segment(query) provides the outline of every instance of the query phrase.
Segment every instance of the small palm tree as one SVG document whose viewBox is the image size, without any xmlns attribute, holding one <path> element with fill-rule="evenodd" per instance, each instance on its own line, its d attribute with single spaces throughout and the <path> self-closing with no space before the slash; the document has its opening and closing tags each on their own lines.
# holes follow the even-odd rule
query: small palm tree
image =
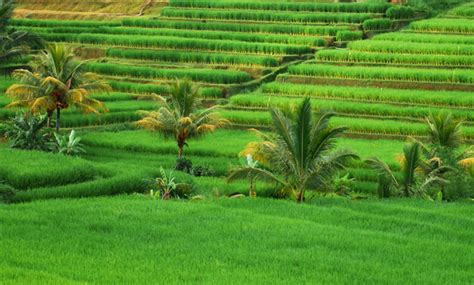
<svg viewBox="0 0 474 285">
<path fill-rule="evenodd" d="M 59 131 L 60 127 L 61 110 L 66 109 L 72 106 L 86 113 L 97 113 L 108 110 L 103 103 L 97 100 L 90 98 L 90 94 L 94 92 L 107 92 L 111 90 L 110 86 L 97 75 L 93 73 L 83 72 L 81 70 L 82 63 L 74 61 L 72 50 L 64 45 L 53 44 L 48 46 L 48 48 L 37 56 L 33 66 L 34 73 L 23 69 L 14 71 L 14 76 L 21 82 L 18 84 L 14 84 L 7 90 L 6 95 L 16 100 L 8 106 L 25 106 L 35 113 L 46 111 L 48 116 L 48 125 L 51 126 L 51 119 L 54 111 L 56 111 L 56 131 Z"/>
<path fill-rule="evenodd" d="M 0 32 L 6 31 L 6 27 L 8 23 L 12 16 L 14 8 L 14 0 L 7 0 L 0 2 Z"/>
<path fill-rule="evenodd" d="M 176 80 L 169 88 L 170 93 L 169 102 L 164 98 L 160 96 L 154 96 L 155 100 L 159 102 L 161 106 L 157 111 L 143 112 L 144 118 L 137 122 L 137 126 L 154 131 L 157 131 L 168 137 L 173 137 L 176 141 L 178 148 L 178 157 L 182 159 L 185 147 L 189 138 L 201 136 L 214 131 L 227 123 L 216 111 L 217 106 L 201 110 L 198 109 L 199 105 L 199 91 L 188 78 L 182 81 Z"/>
<path fill-rule="evenodd" d="M 323 112 L 313 118 L 310 99 L 306 98 L 297 110 L 295 119 L 289 119 L 280 109 L 271 109 L 273 133 L 269 134 L 258 132 L 264 141 L 257 143 L 252 143 L 251 147 L 257 150 L 256 156 L 260 157 L 266 162 L 264 166 L 268 170 L 252 167 L 242 168 L 239 172 L 232 171 L 228 179 L 232 180 L 245 177 L 252 173 L 259 179 L 276 182 L 282 185 L 283 189 L 294 194 L 297 202 L 303 202 L 306 189 L 315 190 L 325 188 L 338 171 L 344 168 L 349 160 L 359 158 L 351 152 L 343 150 L 335 151 L 335 139 L 347 129 L 343 127 L 330 127 L 329 122 L 333 114 L 328 112 Z"/>
<path fill-rule="evenodd" d="M 438 145 L 442 147 L 455 148 L 459 147 L 463 142 L 462 132 L 461 128 L 462 124 L 462 121 L 456 121 L 451 113 L 444 111 L 437 114 L 430 114 L 425 120 L 428 127 L 428 139 L 430 144 L 434 145 Z"/>
<path fill-rule="evenodd" d="M 415 142 L 408 143 L 404 146 L 403 153 L 399 160 L 402 172 L 402 179 L 398 180 L 395 175 L 393 170 L 384 162 L 377 158 L 374 158 L 366 160 L 367 164 L 379 174 L 379 185 L 378 187 L 379 197 L 383 198 L 391 196 L 394 191 L 400 191 L 404 197 L 416 196 L 425 197 L 425 190 L 427 187 L 436 183 L 440 184 L 446 182 L 446 181 L 442 179 L 440 173 L 448 171 L 447 167 L 442 166 L 435 168 L 427 168 L 426 166 L 428 162 L 423 160 L 421 146 L 419 142 L 413 141 Z"/>
<path fill-rule="evenodd" d="M 31 47 L 43 47 L 43 41 L 37 36 L 29 32 L 23 31 L 17 31 L 13 29 L 7 27 L 8 23 L 11 18 L 13 12 L 14 6 L 14 0 L 5 0 L 0 2 L 0 62 L 6 62 L 10 59 L 16 57 L 29 53 Z"/>
<path fill-rule="evenodd" d="M 265 180 L 272 182 L 277 182 L 277 184 L 284 184 L 284 181 L 279 180 L 276 176 L 264 169 L 260 168 L 259 162 L 256 160 L 254 160 L 251 154 L 247 154 L 246 157 L 245 163 L 242 163 L 242 165 L 231 170 L 226 181 L 231 182 L 241 179 L 248 179 L 249 183 L 249 197 L 254 197 L 256 194 L 256 189 L 255 180 L 259 178 Z"/>
</svg>

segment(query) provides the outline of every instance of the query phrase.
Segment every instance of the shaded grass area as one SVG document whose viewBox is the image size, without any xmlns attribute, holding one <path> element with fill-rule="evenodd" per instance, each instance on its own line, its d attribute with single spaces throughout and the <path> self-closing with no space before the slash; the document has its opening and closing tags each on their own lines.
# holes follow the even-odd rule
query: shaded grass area
<svg viewBox="0 0 474 285">
<path fill-rule="evenodd" d="M 3 281 L 15 284 L 50 282 L 69 284 L 84 283 L 248 283 L 257 284 L 269 282 L 273 284 L 330 283 L 388 283 L 395 284 L 412 283 L 467 284 L 473 280 L 472 265 L 473 205 L 460 203 L 441 204 L 414 200 L 356 201 L 321 199 L 297 206 L 292 202 L 261 199 L 212 199 L 200 202 L 160 202 L 145 197 L 129 196 L 124 197 L 72 200 L 54 200 L 7 206 L 0 205 L 1 228 L 0 245 L 2 256 L 0 263 Z"/>
</svg>

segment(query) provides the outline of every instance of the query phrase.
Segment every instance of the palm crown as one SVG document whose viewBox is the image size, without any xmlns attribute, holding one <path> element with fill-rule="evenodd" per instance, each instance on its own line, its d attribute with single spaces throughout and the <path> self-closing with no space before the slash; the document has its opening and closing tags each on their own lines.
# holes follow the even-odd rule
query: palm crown
<svg viewBox="0 0 474 285">
<path fill-rule="evenodd" d="M 214 131 L 228 122 L 221 118 L 216 111 L 217 106 L 205 109 L 198 110 L 199 102 L 199 90 L 193 85 L 191 81 L 186 79 L 182 81 L 177 81 L 169 87 L 170 95 L 169 104 L 162 96 L 155 96 L 155 99 L 160 102 L 161 106 L 157 111 L 143 112 L 144 118 L 137 122 L 137 125 L 144 128 L 161 132 L 164 136 L 172 137 L 176 140 L 178 148 L 178 156 L 182 157 L 184 148 L 189 138 L 201 136 Z"/>
<path fill-rule="evenodd" d="M 344 150 L 335 151 L 336 138 L 347 129 L 343 127 L 330 127 L 329 123 L 333 114 L 329 112 L 322 112 L 313 117 L 311 103 L 307 97 L 297 110 L 295 119 L 291 119 L 278 109 L 271 109 L 272 125 L 273 134 L 258 133 L 263 138 L 262 142 L 248 144 L 256 158 L 260 158 L 261 162 L 269 171 L 255 168 L 242 170 L 246 175 L 253 170 L 258 177 L 279 182 L 288 190 L 295 194 L 297 201 L 303 201 L 306 189 L 322 189 L 326 187 L 335 173 L 346 166 L 348 160 L 358 158 L 352 152 Z M 238 171 L 233 171 L 229 177 L 230 181 L 241 177 Z M 275 177 L 272 179 L 267 176 L 271 173 Z"/>
<path fill-rule="evenodd" d="M 8 107 L 22 106 L 26 106 L 34 113 L 47 111 L 49 119 L 48 125 L 50 126 L 52 114 L 55 110 L 57 113 L 56 127 L 59 131 L 60 123 L 60 111 L 73 106 L 86 113 L 97 113 L 107 110 L 103 103 L 90 97 L 91 92 L 109 91 L 111 87 L 96 74 L 81 71 L 82 64 L 74 61 L 72 50 L 62 45 L 53 44 L 37 56 L 32 66 L 33 72 L 27 70 L 21 69 L 14 71 L 13 75 L 20 83 L 14 84 L 7 90 L 6 94 L 15 100 Z"/>
</svg>

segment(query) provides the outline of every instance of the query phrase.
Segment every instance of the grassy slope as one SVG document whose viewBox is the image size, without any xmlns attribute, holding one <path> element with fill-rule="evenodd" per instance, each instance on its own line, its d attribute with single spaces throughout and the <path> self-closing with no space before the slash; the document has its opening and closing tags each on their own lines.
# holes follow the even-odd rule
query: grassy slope
<svg viewBox="0 0 474 285">
<path fill-rule="evenodd" d="M 75 200 L 53 200 L 8 206 L 0 205 L 1 232 L 0 239 L 0 270 L 4 282 L 21 284 L 51 281 L 58 283 L 154 283 L 201 282 L 219 284 L 234 283 L 295 283 L 380 283 L 467 284 L 474 280 L 472 268 L 474 213 L 472 205 L 459 203 L 441 204 L 413 200 L 355 201 L 325 199 L 298 206 L 289 201 L 224 199 L 198 202 L 161 202 L 139 197 L 123 197 Z"/>
</svg>

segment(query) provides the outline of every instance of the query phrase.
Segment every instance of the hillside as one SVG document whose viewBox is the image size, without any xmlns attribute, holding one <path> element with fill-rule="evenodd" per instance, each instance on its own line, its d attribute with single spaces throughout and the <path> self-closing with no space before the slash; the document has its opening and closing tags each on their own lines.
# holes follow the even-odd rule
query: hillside
<svg viewBox="0 0 474 285">
<path fill-rule="evenodd" d="M 406 6 L 381 1 L 337 2 L 330 0 L 243 0 L 95 1 L 19 0 L 13 16 L 0 4 L 0 225 L 0 284 L 450 284 L 473 284 L 474 223 L 474 4 L 461 0 L 410 0 Z M 55 45 L 41 46 L 34 34 Z"/>
<path fill-rule="evenodd" d="M 430 202 L 401 200 L 352 202 L 337 200 L 321 200 L 311 204 L 295 206 L 293 202 L 264 200 L 215 200 L 190 203 L 176 202 L 165 203 L 138 197 L 118 197 L 94 199 L 46 201 L 10 206 L 0 206 L 1 227 L 0 244 L 2 281 L 15 284 L 51 282 L 65 284 L 90 283 L 185 283 L 258 284 L 270 282 L 274 284 L 303 283 L 369 283 L 399 284 L 403 283 L 470 284 L 474 277 L 472 271 L 473 237 L 473 206 L 468 204 L 439 205 Z"/>
</svg>

